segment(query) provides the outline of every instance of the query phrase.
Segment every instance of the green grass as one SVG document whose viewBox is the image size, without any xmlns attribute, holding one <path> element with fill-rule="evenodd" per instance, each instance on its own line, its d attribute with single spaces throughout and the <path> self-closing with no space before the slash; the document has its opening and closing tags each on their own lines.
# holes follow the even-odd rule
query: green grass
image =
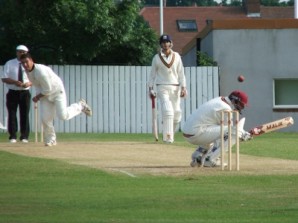
<svg viewBox="0 0 298 223">
<path fill-rule="evenodd" d="M 298 216 L 298 174 L 288 175 L 261 175 L 251 176 L 238 174 L 220 173 L 215 176 L 171 177 L 142 176 L 135 179 L 125 175 L 106 173 L 96 169 L 69 164 L 59 161 L 21 156 L 0 151 L 0 222 L 11 223 L 19 223 L 28 222 L 32 223 L 83 222 L 90 223 L 94 222 L 139 223 L 172 223 L 209 222 L 232 223 L 241 222 L 258 223 L 297 222 Z M 256 137 L 253 141 L 241 143 L 241 152 L 261 156 L 279 157 L 298 160 L 298 153 L 297 134 L 291 133 L 274 133 Z M 58 134 L 58 141 L 137 141 L 152 142 L 152 136 L 148 134 Z M 173 146 L 184 146 L 191 151 L 194 147 L 186 143 L 179 133 Z M 7 141 L 7 134 L 0 134 L 0 145 Z"/>
</svg>

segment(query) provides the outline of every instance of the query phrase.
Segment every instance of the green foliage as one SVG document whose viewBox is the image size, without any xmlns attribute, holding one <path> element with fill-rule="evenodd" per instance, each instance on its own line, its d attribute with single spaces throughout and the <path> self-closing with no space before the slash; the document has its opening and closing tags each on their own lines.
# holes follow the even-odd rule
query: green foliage
<svg viewBox="0 0 298 223">
<path fill-rule="evenodd" d="M 1 0 L 0 5 L 0 45 L 2 53 L 0 56 L 0 62 L 4 63 L 11 57 L 15 56 L 15 46 L 19 44 L 24 44 L 28 46 L 36 61 L 49 64 L 122 64 L 145 65 L 149 64 L 156 50 L 156 46 L 157 38 L 154 32 L 142 18 L 139 14 L 139 4 L 137 0 L 125 0 L 116 4 L 114 0 L 75 0 L 62 0 L 42 1 L 38 0 L 16 1 L 9 1 Z"/>
<path fill-rule="evenodd" d="M 210 57 L 207 53 L 198 51 L 197 54 L 197 64 L 200 66 L 217 66 L 217 62 L 213 60 L 214 59 Z"/>
<path fill-rule="evenodd" d="M 109 47 L 99 53 L 101 55 L 99 59 L 105 63 L 112 64 L 117 64 L 138 65 L 147 65 L 151 64 L 152 57 L 156 52 L 156 45 L 158 37 L 154 31 L 150 28 L 148 23 L 142 17 L 138 15 L 139 11 L 139 5 L 135 3 L 137 1 L 127 1 L 122 2 L 119 6 L 117 11 L 115 11 L 114 19 L 115 19 L 113 28 L 117 30 L 111 40 Z"/>
<path fill-rule="evenodd" d="M 261 0 L 261 4 L 265 6 L 278 6 L 279 4 L 279 0 Z"/>
<path fill-rule="evenodd" d="M 236 0 L 231 0 L 229 7 L 230 6 L 242 6 L 242 1 Z"/>
</svg>

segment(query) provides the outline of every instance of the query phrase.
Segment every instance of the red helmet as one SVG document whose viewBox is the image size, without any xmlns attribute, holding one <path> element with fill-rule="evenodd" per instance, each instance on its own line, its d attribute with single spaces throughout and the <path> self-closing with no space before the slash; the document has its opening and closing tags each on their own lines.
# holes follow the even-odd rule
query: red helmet
<svg viewBox="0 0 298 223">
<path fill-rule="evenodd" d="M 242 111 L 240 110 L 244 109 L 244 107 L 248 105 L 248 97 L 246 93 L 242 91 L 238 90 L 234 90 L 236 91 L 231 92 L 229 96 L 229 98 L 234 105 L 237 110 Z"/>
</svg>

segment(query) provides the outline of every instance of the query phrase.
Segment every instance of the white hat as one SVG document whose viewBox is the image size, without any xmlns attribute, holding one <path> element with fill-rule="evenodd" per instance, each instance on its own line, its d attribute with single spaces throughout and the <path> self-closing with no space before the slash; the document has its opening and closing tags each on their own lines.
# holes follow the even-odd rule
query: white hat
<svg viewBox="0 0 298 223">
<path fill-rule="evenodd" d="M 20 45 L 16 47 L 16 50 L 19 51 L 24 51 L 28 52 L 30 50 L 24 45 Z"/>
</svg>

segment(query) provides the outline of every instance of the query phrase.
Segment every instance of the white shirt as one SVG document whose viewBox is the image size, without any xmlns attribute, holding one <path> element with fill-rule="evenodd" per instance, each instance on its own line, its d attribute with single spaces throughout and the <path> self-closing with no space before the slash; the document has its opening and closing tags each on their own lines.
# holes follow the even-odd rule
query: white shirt
<svg viewBox="0 0 298 223">
<path fill-rule="evenodd" d="M 63 83 L 59 76 L 49 67 L 41 64 L 34 64 L 34 68 L 31 72 L 27 72 L 29 80 L 30 80 L 36 89 L 37 93 L 40 93 L 48 97 L 49 100 L 53 100 L 54 97 L 58 94 L 65 92 Z"/>
<path fill-rule="evenodd" d="M 18 80 L 18 76 L 19 66 L 20 63 L 17 58 L 16 58 L 6 62 L 4 66 L 4 71 L 2 76 L 2 80 L 4 78 L 9 78 L 14 80 Z M 24 87 L 19 87 L 13 84 L 8 84 L 6 83 L 7 88 L 13 90 L 27 90 L 31 87 L 23 88 Z M 23 77 L 23 82 L 25 83 L 29 82 L 29 80 L 27 76 L 23 67 L 21 65 Z"/>
<path fill-rule="evenodd" d="M 215 98 L 210 100 L 198 107 L 198 109 L 188 117 L 182 128 L 183 133 L 192 135 L 196 134 L 197 130 L 200 126 L 213 125 L 220 125 L 221 121 L 221 111 L 224 110 L 232 111 L 232 104 L 228 97 L 217 97 Z"/>
<path fill-rule="evenodd" d="M 180 56 L 178 53 L 171 50 L 171 54 L 167 57 L 161 50 L 161 55 L 165 62 L 169 65 L 171 62 L 174 55 L 174 60 L 172 66 L 168 67 L 164 64 L 160 58 L 159 54 L 155 55 L 152 61 L 151 73 L 150 78 L 148 84 L 149 87 L 153 87 L 154 83 L 156 84 L 175 85 L 179 85 L 182 87 L 186 87 L 186 81 L 184 73 L 184 69 L 182 61 Z"/>
</svg>

